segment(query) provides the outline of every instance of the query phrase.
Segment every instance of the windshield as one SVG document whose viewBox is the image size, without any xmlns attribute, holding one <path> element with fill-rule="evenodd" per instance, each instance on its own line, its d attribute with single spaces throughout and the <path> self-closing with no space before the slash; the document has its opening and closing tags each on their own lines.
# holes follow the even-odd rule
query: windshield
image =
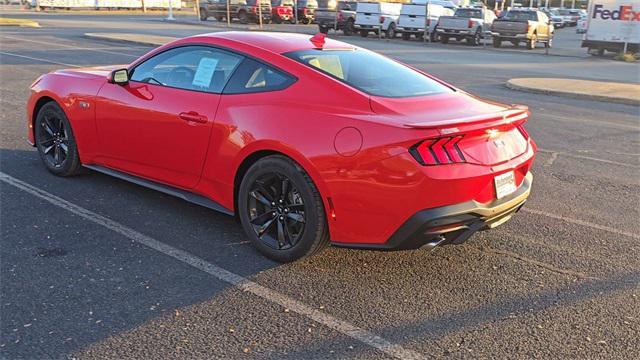
<svg viewBox="0 0 640 360">
<path fill-rule="evenodd" d="M 456 10 L 455 15 L 456 17 L 471 18 L 482 18 L 481 10 L 477 9 L 468 9 L 464 8 L 466 9 L 460 9 Z"/>
<path fill-rule="evenodd" d="M 291 52 L 285 55 L 310 67 L 314 68 L 364 92 L 374 96 L 391 97 L 409 97 L 427 95 L 452 91 L 451 89 L 428 77 L 410 68 L 378 54 L 364 49 L 350 50 L 326 50 L 314 49 Z"/>
<path fill-rule="evenodd" d="M 526 20 L 536 21 L 537 17 L 535 12 L 527 11 L 509 11 L 503 18 L 503 19 L 513 21 L 528 21 Z"/>
</svg>

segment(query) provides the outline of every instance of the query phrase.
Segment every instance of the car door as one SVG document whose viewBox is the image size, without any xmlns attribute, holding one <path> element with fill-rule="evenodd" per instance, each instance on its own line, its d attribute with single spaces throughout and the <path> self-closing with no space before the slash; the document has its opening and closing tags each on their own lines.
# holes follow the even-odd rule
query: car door
<svg viewBox="0 0 640 360">
<path fill-rule="evenodd" d="M 227 81 L 244 57 L 208 46 L 181 46 L 158 54 L 146 60 L 130 70 L 130 80 L 128 84 L 122 85 L 107 83 L 99 92 L 96 104 L 96 119 L 100 149 L 104 165 L 125 172 L 186 189 L 194 188 L 200 178 L 221 93 Z"/>
<path fill-rule="evenodd" d="M 227 15 L 226 6 L 226 1 L 224 0 L 211 0 L 211 2 L 209 6 L 210 12 L 215 17 L 225 17 L 225 19 Z"/>
<path fill-rule="evenodd" d="M 537 30 L 538 38 L 544 40 L 548 38 L 549 34 L 549 30 L 548 19 L 544 13 L 540 12 L 536 12 L 537 16 Z"/>
</svg>

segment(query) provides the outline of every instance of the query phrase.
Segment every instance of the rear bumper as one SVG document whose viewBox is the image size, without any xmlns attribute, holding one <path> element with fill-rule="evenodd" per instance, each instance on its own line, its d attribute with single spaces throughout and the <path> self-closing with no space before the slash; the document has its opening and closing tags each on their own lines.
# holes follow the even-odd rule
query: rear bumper
<svg viewBox="0 0 640 360">
<path fill-rule="evenodd" d="M 468 30 L 464 30 L 444 29 L 439 28 L 436 30 L 440 35 L 457 36 L 466 36 L 470 35 L 475 34 L 475 31 Z"/>
<path fill-rule="evenodd" d="M 416 249 L 426 245 L 432 247 L 449 244 L 460 244 L 466 241 L 477 231 L 493 228 L 507 221 L 523 206 L 530 194 L 533 178 L 529 171 L 517 190 L 512 194 L 502 199 L 485 204 L 472 201 L 419 211 L 402 224 L 384 244 L 358 244 L 332 243 L 337 246 L 387 250 L 403 250 Z"/>
<path fill-rule="evenodd" d="M 492 37 L 496 38 L 505 39 L 513 39 L 522 40 L 529 39 L 529 35 L 527 34 L 507 34 L 496 32 L 491 32 Z"/>
<path fill-rule="evenodd" d="M 400 32 L 409 33 L 413 33 L 420 34 L 425 32 L 424 28 L 417 28 L 398 26 L 400 27 L 397 27 L 396 31 Z"/>
</svg>

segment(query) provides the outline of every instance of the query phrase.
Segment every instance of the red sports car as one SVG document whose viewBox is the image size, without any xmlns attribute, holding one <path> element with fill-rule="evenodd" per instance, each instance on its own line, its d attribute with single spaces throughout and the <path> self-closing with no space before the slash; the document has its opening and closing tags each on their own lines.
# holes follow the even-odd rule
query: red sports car
<svg viewBox="0 0 640 360">
<path fill-rule="evenodd" d="M 46 167 L 55 175 L 70 176 L 85 167 L 143 185 L 238 217 L 249 239 L 262 254 L 279 261 L 291 261 L 313 254 L 330 244 L 352 247 L 382 249 L 410 249 L 462 243 L 477 231 L 495 227 L 509 219 L 529 197 L 532 181 L 530 170 L 537 147 L 523 126 L 529 115 L 526 107 L 504 105 L 480 99 L 416 69 L 367 50 L 317 35 L 247 32 L 222 32 L 181 39 L 157 48 L 127 66 L 59 70 L 39 77 L 33 84 L 27 107 L 29 140 L 35 145 Z"/>
</svg>

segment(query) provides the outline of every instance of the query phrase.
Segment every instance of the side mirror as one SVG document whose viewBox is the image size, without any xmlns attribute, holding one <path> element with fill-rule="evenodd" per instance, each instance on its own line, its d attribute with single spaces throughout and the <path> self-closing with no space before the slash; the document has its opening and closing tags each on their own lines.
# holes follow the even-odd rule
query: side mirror
<svg viewBox="0 0 640 360">
<path fill-rule="evenodd" d="M 129 77 L 128 70 L 126 69 L 119 69 L 112 71 L 112 72 L 109 78 L 109 83 L 112 83 L 120 85 L 124 85 L 128 83 L 129 81 Z"/>
</svg>

